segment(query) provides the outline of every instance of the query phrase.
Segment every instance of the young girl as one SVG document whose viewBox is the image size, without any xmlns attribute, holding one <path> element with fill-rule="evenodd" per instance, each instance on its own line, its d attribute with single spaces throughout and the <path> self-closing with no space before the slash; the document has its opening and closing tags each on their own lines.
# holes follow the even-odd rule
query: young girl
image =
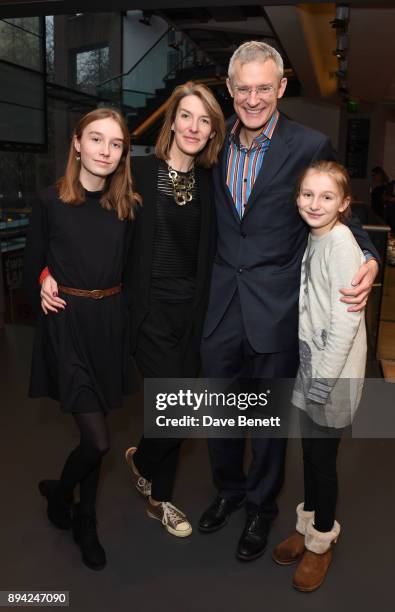
<svg viewBox="0 0 395 612">
<path fill-rule="evenodd" d="M 297 506 L 296 532 L 277 546 L 273 553 L 274 560 L 281 565 L 288 565 L 301 558 L 293 578 L 293 586 L 300 591 L 313 591 L 323 583 L 332 557 L 332 549 L 340 533 L 340 525 L 335 519 L 337 492 L 336 460 L 342 430 L 350 425 L 361 396 L 366 360 L 366 332 L 363 312 L 348 312 L 345 304 L 338 300 L 339 289 L 349 286 L 364 257 L 351 232 L 341 220 L 348 215 L 351 198 L 350 182 L 346 169 L 334 162 L 320 161 L 309 167 L 301 178 L 297 201 L 300 214 L 310 227 L 308 244 L 303 257 L 299 303 L 299 330 L 300 364 L 293 394 L 293 404 L 301 409 L 301 421 L 304 473 L 304 501 Z"/>
<path fill-rule="evenodd" d="M 65 175 L 53 186 L 44 191 L 32 213 L 25 255 L 25 273 L 27 288 L 33 303 L 38 307 L 40 300 L 38 276 L 45 265 L 58 281 L 55 307 L 41 292 L 41 306 L 44 312 L 39 316 L 34 346 L 29 393 L 31 397 L 48 396 L 59 401 L 61 410 L 71 414 L 80 432 L 80 443 L 67 458 L 59 480 L 42 480 L 38 488 L 47 501 L 47 515 L 52 523 L 62 529 L 72 528 L 75 541 L 81 549 L 84 563 L 94 570 L 102 569 L 106 562 L 105 552 L 98 539 L 96 530 L 95 503 L 102 458 L 110 446 L 105 415 L 121 405 L 123 393 L 131 392 L 136 386 L 136 376 L 129 353 L 127 309 L 120 289 L 133 212 L 141 197 L 133 190 L 130 169 L 130 143 L 128 129 L 121 115 L 113 109 L 101 108 L 84 115 L 77 124 L 71 142 Z M 72 508 L 74 488 L 80 484 L 80 502 Z"/>
</svg>

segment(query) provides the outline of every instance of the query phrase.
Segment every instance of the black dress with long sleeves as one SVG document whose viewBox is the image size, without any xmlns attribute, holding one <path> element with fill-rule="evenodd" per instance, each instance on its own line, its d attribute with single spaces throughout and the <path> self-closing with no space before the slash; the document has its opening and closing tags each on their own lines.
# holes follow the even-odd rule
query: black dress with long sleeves
<svg viewBox="0 0 395 612">
<path fill-rule="evenodd" d="M 121 405 L 122 396 L 137 389 L 137 371 L 129 350 L 129 329 L 128 310 L 122 293 L 98 300 L 58 293 L 67 303 L 64 310 L 46 315 L 41 312 L 38 278 L 42 269 L 47 266 L 59 285 L 87 290 L 111 288 L 121 283 L 131 225 L 129 221 L 119 221 L 116 212 L 103 209 L 99 201 L 102 192 L 86 192 L 86 201 L 79 205 L 64 204 L 59 198 L 56 188 L 52 187 L 44 191 L 33 208 L 25 253 L 25 285 L 32 301 L 39 313 L 33 351 L 29 395 L 33 397 L 48 396 L 59 401 L 63 412 L 106 412 Z"/>
</svg>

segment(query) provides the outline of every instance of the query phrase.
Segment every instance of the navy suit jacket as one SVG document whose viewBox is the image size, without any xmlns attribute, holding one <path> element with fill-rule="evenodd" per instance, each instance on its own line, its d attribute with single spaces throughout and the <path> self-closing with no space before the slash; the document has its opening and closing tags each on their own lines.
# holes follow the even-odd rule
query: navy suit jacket
<svg viewBox="0 0 395 612">
<path fill-rule="evenodd" d="M 239 218 L 230 192 L 226 184 L 228 140 L 226 140 L 219 162 L 214 170 L 214 182 L 218 232 L 216 257 L 214 263 L 208 310 L 203 331 L 204 337 L 208 337 L 217 327 L 237 288 L 239 293 L 245 330 L 250 343 L 256 352 L 269 353 L 290 350 L 297 346 L 298 324 L 298 305 L 301 263 L 307 240 L 309 229 L 299 215 L 295 199 L 297 182 L 304 169 L 314 161 L 335 159 L 335 155 L 328 138 L 321 133 L 292 121 L 281 114 L 246 206 L 243 218 Z M 379 258 L 377 253 L 367 234 L 354 218 L 348 223 L 362 249 L 366 249 Z"/>
</svg>

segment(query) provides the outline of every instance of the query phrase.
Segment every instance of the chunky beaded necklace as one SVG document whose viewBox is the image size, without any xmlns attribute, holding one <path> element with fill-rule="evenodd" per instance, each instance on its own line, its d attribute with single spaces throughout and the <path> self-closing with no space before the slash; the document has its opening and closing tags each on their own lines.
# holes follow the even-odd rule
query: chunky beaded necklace
<svg viewBox="0 0 395 612">
<path fill-rule="evenodd" d="M 168 163 L 168 175 L 172 183 L 173 195 L 175 203 L 180 206 L 183 206 L 192 200 L 193 196 L 193 189 L 195 185 L 195 178 L 194 167 L 186 176 L 180 176 L 176 170 L 174 170 Z"/>
</svg>

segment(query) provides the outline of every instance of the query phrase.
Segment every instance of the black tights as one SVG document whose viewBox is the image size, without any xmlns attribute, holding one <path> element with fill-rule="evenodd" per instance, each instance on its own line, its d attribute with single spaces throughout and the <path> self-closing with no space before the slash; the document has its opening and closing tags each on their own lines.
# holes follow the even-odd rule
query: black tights
<svg viewBox="0 0 395 612">
<path fill-rule="evenodd" d="M 340 439 L 345 430 L 323 427 L 313 422 L 308 415 L 301 411 L 300 418 L 302 433 L 306 437 L 302 438 L 304 473 L 304 511 L 315 511 L 314 526 L 318 531 L 327 532 L 331 530 L 334 524 L 338 492 L 337 457 Z"/>
<path fill-rule="evenodd" d="M 317 530 L 323 532 L 327 532 L 331 530 L 334 524 L 337 498 L 338 492 L 338 484 L 336 464 L 338 449 L 340 441 L 339 437 L 316 439 L 304 438 L 302 440 L 304 469 L 304 510 L 309 511 L 315 511 L 314 525 Z"/>
<path fill-rule="evenodd" d="M 80 444 L 71 452 L 66 461 L 61 476 L 61 484 L 65 497 L 71 499 L 76 485 L 80 483 L 80 508 L 83 513 L 92 514 L 95 510 L 95 503 L 100 473 L 102 458 L 109 449 L 109 436 L 104 414 L 100 412 L 93 412 L 89 413 L 72 413 L 80 432 Z"/>
</svg>

